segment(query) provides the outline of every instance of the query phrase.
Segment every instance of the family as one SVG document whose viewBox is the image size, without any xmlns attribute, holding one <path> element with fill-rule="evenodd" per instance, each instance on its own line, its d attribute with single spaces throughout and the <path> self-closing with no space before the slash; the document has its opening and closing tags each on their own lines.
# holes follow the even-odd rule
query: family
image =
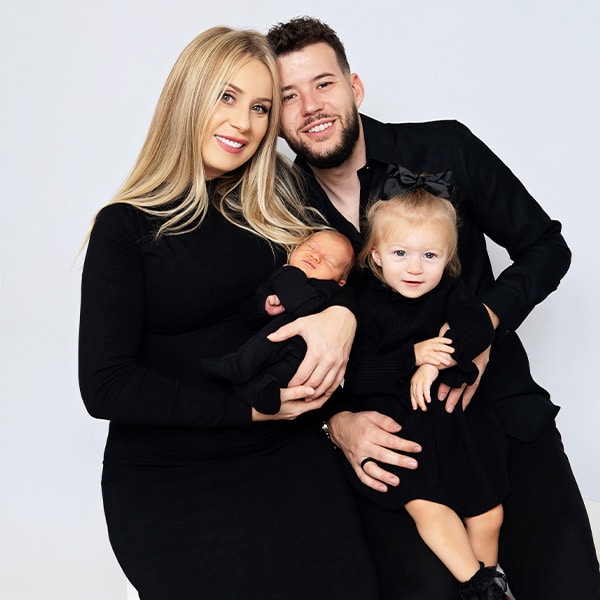
<svg viewBox="0 0 600 600">
<path fill-rule="evenodd" d="M 163 88 L 145 141 L 130 174 L 111 202 L 97 213 L 89 235 L 82 279 L 78 375 L 83 400 L 91 416 L 110 421 L 101 482 L 108 534 L 117 560 L 143 600 L 354 600 L 487 600 L 508 598 L 507 584 L 516 600 L 600 599 L 600 573 L 587 514 L 554 421 L 558 408 L 530 375 L 527 356 L 515 331 L 535 306 L 556 289 L 572 258 L 557 221 L 551 219 L 501 160 L 463 125 L 455 121 L 387 125 L 358 112 L 365 92 L 361 78 L 350 70 L 343 45 L 333 29 L 316 18 L 303 17 L 273 26 L 267 34 L 216 26 L 198 35 L 180 54 Z M 495 278 L 483 236 L 506 248 L 513 263 Z M 279 135 L 297 155 L 293 165 L 277 152 Z"/>
</svg>

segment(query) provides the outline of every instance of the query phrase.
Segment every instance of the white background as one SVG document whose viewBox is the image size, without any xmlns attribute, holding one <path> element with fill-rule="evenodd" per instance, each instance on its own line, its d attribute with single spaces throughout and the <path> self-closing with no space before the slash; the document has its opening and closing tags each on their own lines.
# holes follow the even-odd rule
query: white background
<svg viewBox="0 0 600 600">
<path fill-rule="evenodd" d="M 108 544 L 101 504 L 99 483 L 106 424 L 91 419 L 84 411 L 77 388 L 76 355 L 80 268 L 76 256 L 94 212 L 109 200 L 136 158 L 166 75 L 181 50 L 198 32 L 217 24 L 265 30 L 273 23 L 307 13 L 331 23 L 345 43 L 353 70 L 361 75 L 367 88 L 363 111 L 386 121 L 417 121 L 445 118 L 459 118 L 503 158 L 553 217 L 561 220 L 574 254 L 573 266 L 560 287 L 521 327 L 536 379 L 552 392 L 554 401 L 563 407 L 557 419 L 578 481 L 586 498 L 600 501 L 600 447 L 596 435 L 600 414 L 597 377 L 599 328 L 596 304 L 598 285 L 598 181 L 600 8 L 596 0 L 501 0 L 344 1 L 304 0 L 295 10 L 291 1 L 105 0 L 96 3 L 83 0 L 2 0 L 0 18 L 1 103 L 0 169 L 3 188 L 0 217 L 1 272 L 0 371 L 0 598 L 14 600 L 125 599 L 125 583 Z M 499 265 L 506 260 L 500 251 L 493 251 Z"/>
</svg>

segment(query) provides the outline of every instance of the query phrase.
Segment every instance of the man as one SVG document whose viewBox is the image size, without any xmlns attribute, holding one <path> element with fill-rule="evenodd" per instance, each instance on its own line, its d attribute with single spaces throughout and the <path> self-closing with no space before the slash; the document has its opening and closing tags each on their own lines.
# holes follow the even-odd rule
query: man
<svg viewBox="0 0 600 600">
<path fill-rule="evenodd" d="M 497 333 L 487 368 L 488 352 L 478 359 L 482 379 L 463 391 L 442 389 L 448 411 L 453 411 L 463 394 L 460 408 L 466 408 L 478 385 L 494 400 L 496 413 L 507 433 L 512 491 L 504 503 L 505 517 L 500 546 L 500 563 L 508 573 L 512 591 L 519 600 L 571 598 L 594 600 L 600 599 L 600 576 L 587 515 L 553 419 L 559 409 L 551 403 L 548 393 L 531 379 L 527 357 L 515 331 L 536 304 L 554 290 L 570 264 L 570 252 L 561 235 L 559 222 L 551 220 L 507 167 L 464 126 L 452 121 L 417 124 L 384 124 L 357 113 L 365 91 L 358 75 L 350 71 L 343 46 L 334 31 L 316 19 L 301 18 L 273 27 L 267 35 L 278 57 L 283 89 L 282 135 L 297 154 L 296 166 L 305 174 L 311 203 L 360 250 L 363 241 L 359 222 L 369 201 L 380 192 L 389 165 L 399 164 L 418 174 L 452 171 L 454 190 L 452 198 L 460 218 L 459 249 L 463 279 L 485 304 Z M 360 498 L 358 499 L 386 598 L 445 600 L 457 597 L 455 582 L 420 540 L 410 519 L 403 513 L 389 513 Z M 415 469 L 419 456 L 397 453 L 419 451 L 415 444 L 398 436 L 401 425 L 378 413 L 341 410 L 326 422 L 333 442 L 342 449 L 362 483 L 382 492 L 401 482 L 384 468 L 386 463 Z M 485 244 L 484 233 L 508 250 L 513 262 L 495 281 Z M 306 367 L 307 386 L 319 383 Z M 300 383 L 300 372 L 290 384 Z"/>
</svg>

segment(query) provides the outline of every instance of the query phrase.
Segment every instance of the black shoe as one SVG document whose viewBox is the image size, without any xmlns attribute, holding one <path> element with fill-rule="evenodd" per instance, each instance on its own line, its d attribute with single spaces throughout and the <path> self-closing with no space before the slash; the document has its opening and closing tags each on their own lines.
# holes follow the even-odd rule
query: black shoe
<svg viewBox="0 0 600 600">
<path fill-rule="evenodd" d="M 484 567 L 482 566 L 471 579 L 464 583 L 460 584 L 460 600 L 506 600 L 507 597 L 505 593 L 507 589 L 506 576 L 494 567 Z"/>
</svg>

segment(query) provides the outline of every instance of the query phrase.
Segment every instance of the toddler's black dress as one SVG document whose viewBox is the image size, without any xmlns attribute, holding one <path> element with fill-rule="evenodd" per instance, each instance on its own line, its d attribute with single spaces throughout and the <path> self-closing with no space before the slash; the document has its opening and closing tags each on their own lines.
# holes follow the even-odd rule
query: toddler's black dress
<svg viewBox="0 0 600 600">
<path fill-rule="evenodd" d="M 444 276 L 436 288 L 418 298 L 406 298 L 388 288 L 373 276 L 368 276 L 368 288 L 359 295 L 360 309 L 357 336 L 354 343 L 346 377 L 346 387 L 358 400 L 362 409 L 379 411 L 390 416 L 403 426 L 399 436 L 420 443 L 423 451 L 416 456 L 419 466 L 416 470 L 402 469 L 387 465 L 382 466 L 400 476 L 400 485 L 382 494 L 362 484 L 352 470 L 348 468 L 350 481 L 359 492 L 386 509 L 399 510 L 410 500 L 419 498 L 448 505 L 463 517 L 477 515 L 499 504 L 509 491 L 506 457 L 507 453 L 505 436 L 492 412 L 490 403 L 484 394 L 477 393 L 464 413 L 459 404 L 451 415 L 445 411 L 445 404 L 437 399 L 437 386 L 440 380 L 454 387 L 475 381 L 478 372 L 472 360 L 491 344 L 494 332 L 488 315 L 482 303 L 472 295 L 461 280 Z M 444 336 L 453 340 L 455 367 L 442 370 L 431 391 L 432 399 L 427 411 L 413 410 L 410 400 L 410 378 L 416 369 L 414 343 L 437 337 L 444 322 L 451 326 Z"/>
</svg>

